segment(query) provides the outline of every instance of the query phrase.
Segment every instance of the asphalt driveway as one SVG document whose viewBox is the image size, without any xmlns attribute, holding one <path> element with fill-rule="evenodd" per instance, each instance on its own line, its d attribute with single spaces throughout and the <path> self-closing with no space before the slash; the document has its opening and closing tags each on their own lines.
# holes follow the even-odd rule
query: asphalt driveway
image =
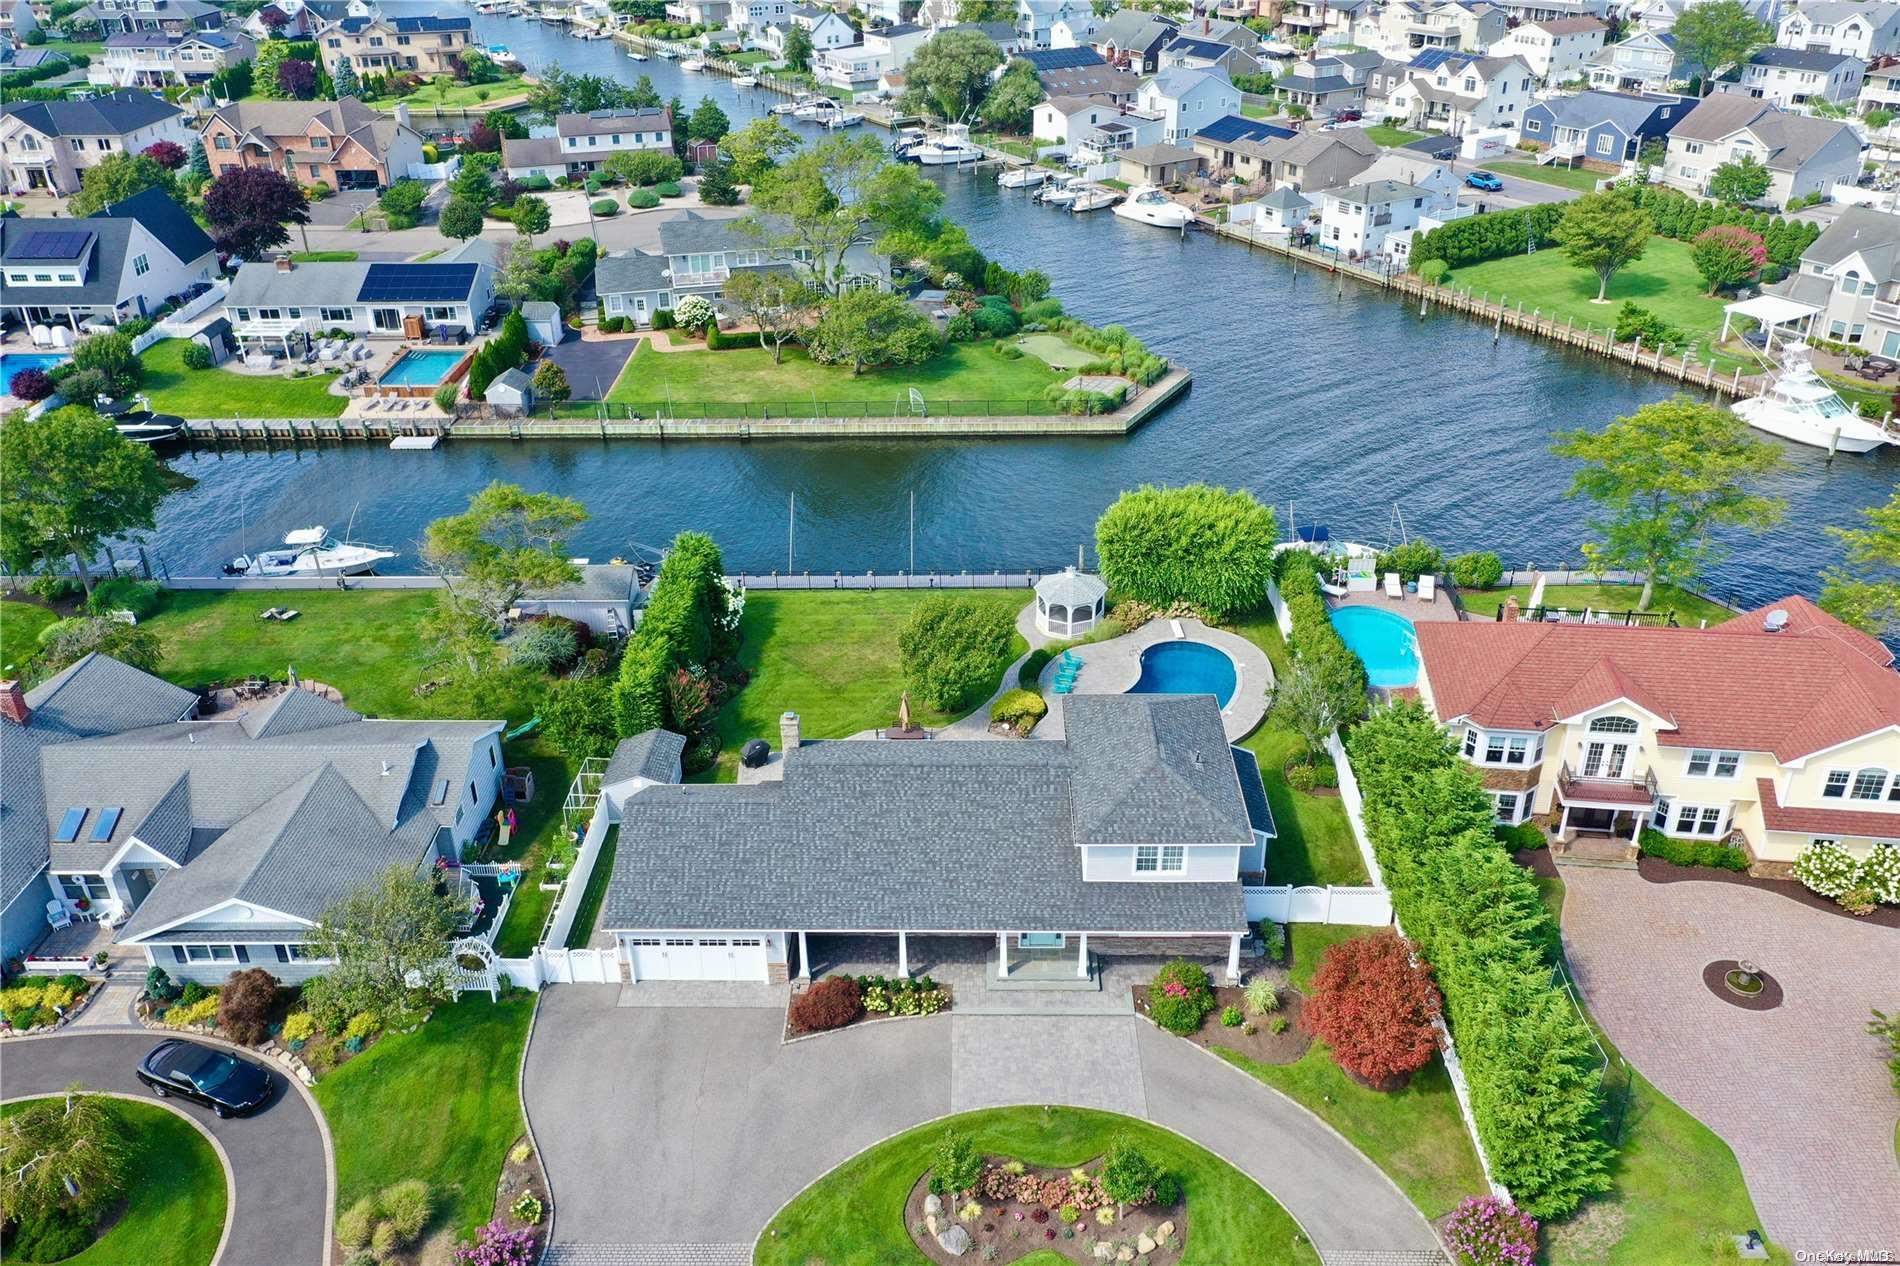
<svg viewBox="0 0 1900 1266">
<path fill-rule="evenodd" d="M 228 1237 L 218 1261 L 228 1266 L 274 1263 L 327 1266 L 331 1166 L 323 1132 L 312 1107 L 302 1093 L 285 1085 L 282 1069 L 274 1069 L 279 1090 L 265 1110 L 245 1119 L 220 1120 L 211 1110 L 174 1099 L 166 1100 L 217 1140 L 230 1166 L 233 1186 Z M 59 1092 L 72 1083 L 158 1101 L 133 1075 L 137 1064 L 161 1037 L 144 1033 L 82 1033 L 8 1041 L 0 1060 L 0 1092 L 9 1100 Z"/>
<path fill-rule="evenodd" d="M 749 1262 L 751 1244 L 776 1211 L 813 1180 L 863 1149 L 907 1128 L 959 1111 L 1000 1104 L 1070 1103 L 1128 1112 L 1184 1134 L 1248 1172 L 1298 1218 L 1323 1253 L 1430 1250 L 1436 1245 L 1427 1223 L 1377 1167 L 1302 1108 L 1193 1046 L 1130 1016 L 943 1016 L 869 1025 L 782 1046 L 782 1009 L 616 1007 L 616 986 L 561 986 L 544 994 L 525 1064 L 525 1103 L 556 1197 L 555 1245 L 547 1264 L 633 1261 L 659 1263 Z"/>
<path fill-rule="evenodd" d="M 547 357 L 561 366 L 569 381 L 573 401 L 603 400 L 638 344 L 639 339 L 604 339 L 584 340 L 570 332 L 564 342 L 547 350 Z"/>
</svg>

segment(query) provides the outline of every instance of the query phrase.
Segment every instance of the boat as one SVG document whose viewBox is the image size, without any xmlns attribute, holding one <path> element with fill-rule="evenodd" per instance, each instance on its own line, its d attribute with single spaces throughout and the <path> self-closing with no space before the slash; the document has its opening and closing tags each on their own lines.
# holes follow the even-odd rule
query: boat
<svg viewBox="0 0 1900 1266">
<path fill-rule="evenodd" d="M 1034 201 L 1057 206 L 1068 206 L 1088 185 L 1083 177 L 1072 175 L 1063 175 L 1054 177 L 1034 195 Z"/>
<path fill-rule="evenodd" d="M 325 526 L 317 526 L 286 533 L 281 547 L 261 551 L 255 555 L 240 555 L 225 564 L 223 570 L 227 576 L 273 577 L 357 575 L 370 571 L 378 562 L 395 557 L 395 552 L 360 543 L 339 541 L 329 535 Z"/>
<path fill-rule="evenodd" d="M 1752 427 L 1781 438 L 1834 451 L 1865 453 L 1887 444 L 1900 444 L 1900 427 L 1859 417 L 1813 368 L 1807 343 L 1797 340 L 1783 345 L 1780 369 L 1757 396 L 1731 404 L 1732 410 Z"/>
<path fill-rule="evenodd" d="M 899 130 L 891 143 L 890 152 L 893 156 L 902 157 L 911 149 L 927 140 L 929 134 L 921 128 L 908 127 Z"/>
<path fill-rule="evenodd" d="M 640 50 L 629 47 L 623 50 L 626 56 L 633 60 L 641 62 L 645 62 L 649 60 L 648 55 Z"/>
<path fill-rule="evenodd" d="M 841 109 L 836 101 L 828 97 L 808 94 L 797 98 L 790 112 L 793 118 L 809 121 L 824 122 Z"/>
<path fill-rule="evenodd" d="M 655 49 L 655 53 L 663 59 L 670 60 L 675 60 L 678 56 L 677 52 L 664 46 L 660 46 Z"/>
<path fill-rule="evenodd" d="M 490 60 L 497 66 L 504 69 L 517 70 L 522 69 L 522 63 L 505 45 L 497 44 L 491 44 L 486 47 L 486 52 Z"/>
<path fill-rule="evenodd" d="M 704 71 L 707 67 L 706 61 L 698 57 L 692 57 L 680 62 L 680 68 L 685 71 L 697 72 Z"/>
<path fill-rule="evenodd" d="M 983 150 L 970 142 L 968 125 L 952 123 L 945 126 L 942 136 L 928 139 L 904 152 L 900 157 L 905 160 L 927 166 L 956 165 L 981 161 L 986 157 Z"/>
<path fill-rule="evenodd" d="M 1068 209 L 1073 214 L 1093 211 L 1115 206 L 1122 196 L 1118 191 L 1100 186 L 1085 185 L 1069 205 Z"/>
<path fill-rule="evenodd" d="M 1005 170 L 997 176 L 997 184 L 1004 188 L 1033 188 L 1041 185 L 1051 178 L 1051 174 L 1047 169 L 1039 167 L 1022 167 Z"/>
<path fill-rule="evenodd" d="M 810 117 L 809 113 L 800 116 L 800 111 L 811 111 L 815 109 L 814 102 L 820 100 L 829 102 L 829 98 L 816 98 L 811 94 L 798 94 L 792 101 L 780 102 L 770 107 L 769 113 L 778 116 Z"/>
<path fill-rule="evenodd" d="M 758 86 L 759 81 L 756 75 L 749 74 L 742 74 L 731 79 L 733 86 L 741 88 L 752 88 Z"/>
<path fill-rule="evenodd" d="M 1180 229 L 1192 222 L 1194 215 L 1188 208 L 1170 199 L 1162 189 L 1153 185 L 1141 185 L 1134 188 L 1122 202 L 1114 207 L 1114 213 L 1120 217 L 1168 228 Z"/>
<path fill-rule="evenodd" d="M 111 420 L 119 434 L 137 443 L 155 445 L 178 441 L 185 436 L 184 421 L 181 417 L 156 413 L 143 409 L 115 415 Z"/>
<path fill-rule="evenodd" d="M 824 117 L 822 121 L 827 128 L 834 129 L 851 127 L 863 124 L 866 117 L 861 113 L 851 111 L 837 110 Z"/>
</svg>

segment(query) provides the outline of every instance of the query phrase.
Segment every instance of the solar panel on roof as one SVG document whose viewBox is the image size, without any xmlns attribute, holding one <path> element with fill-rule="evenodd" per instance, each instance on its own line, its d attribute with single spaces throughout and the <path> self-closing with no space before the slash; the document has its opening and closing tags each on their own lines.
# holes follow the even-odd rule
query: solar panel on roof
<svg viewBox="0 0 1900 1266">
<path fill-rule="evenodd" d="M 90 836 L 90 842 L 101 843 L 109 841 L 123 813 L 122 806 L 109 806 L 101 809 Z"/>
<path fill-rule="evenodd" d="M 1450 58 L 1458 55 L 1458 50 L 1439 48 L 1421 50 L 1408 64 L 1416 69 L 1431 70 L 1437 68 Z"/>
<path fill-rule="evenodd" d="M 438 303 L 466 300 L 479 267 L 474 264 L 371 264 L 367 270 L 357 298 L 357 302 L 407 302 Z"/>
<path fill-rule="evenodd" d="M 14 251 L 8 253 L 16 259 L 53 260 L 65 261 L 80 258 L 94 235 L 86 231 L 66 231 L 36 230 L 26 234 Z"/>
<path fill-rule="evenodd" d="M 67 809 L 54 838 L 55 842 L 68 843 L 76 840 L 88 811 L 85 807 L 73 807 Z"/>
</svg>

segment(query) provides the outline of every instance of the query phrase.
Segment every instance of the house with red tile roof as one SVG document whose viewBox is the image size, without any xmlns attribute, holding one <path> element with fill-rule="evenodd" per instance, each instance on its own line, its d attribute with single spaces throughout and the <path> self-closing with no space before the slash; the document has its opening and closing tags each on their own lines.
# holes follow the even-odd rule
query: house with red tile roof
<svg viewBox="0 0 1900 1266">
<path fill-rule="evenodd" d="M 1825 839 L 1863 856 L 1876 842 L 1900 842 L 1900 678 L 1893 653 L 1877 639 L 1848 627 L 1804 598 L 1792 596 L 1704 629 L 1516 621 L 1418 624 L 1419 694 L 1481 774 L 1504 824 L 1537 819 L 1564 842 L 1591 835 L 1632 842 L 1646 826 L 1680 838 L 1730 842 L 1747 853 L 1757 874 L 1785 874 L 1801 848 Z"/>
</svg>

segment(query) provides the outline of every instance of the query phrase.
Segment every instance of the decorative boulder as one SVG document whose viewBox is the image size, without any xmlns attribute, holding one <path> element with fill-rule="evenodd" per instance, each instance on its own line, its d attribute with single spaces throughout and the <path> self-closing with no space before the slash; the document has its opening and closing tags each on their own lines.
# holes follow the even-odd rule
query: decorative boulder
<svg viewBox="0 0 1900 1266">
<path fill-rule="evenodd" d="M 961 1256 L 971 1248 L 972 1242 L 970 1234 L 962 1225 L 952 1224 L 936 1236 L 936 1240 L 941 1250 L 952 1257 Z"/>
<path fill-rule="evenodd" d="M 1133 1249 L 1126 1245 L 1124 1245 L 1117 1250 L 1115 1259 L 1116 1261 L 1125 1263 L 1133 1261 L 1135 1254 Z"/>
<path fill-rule="evenodd" d="M 1171 1220 L 1162 1222 L 1155 1230 L 1155 1239 L 1164 1241 L 1172 1237 L 1175 1231 L 1175 1225 Z"/>
<path fill-rule="evenodd" d="M 924 1211 L 927 1215 L 934 1215 L 940 1213 L 943 1208 L 943 1202 L 938 1195 L 932 1193 L 927 1195 L 923 1205 Z"/>
<path fill-rule="evenodd" d="M 1138 1255 L 1146 1255 L 1154 1251 L 1157 1246 L 1156 1240 L 1146 1233 L 1142 1233 L 1136 1240 L 1136 1251 Z"/>
<path fill-rule="evenodd" d="M 1093 1255 L 1096 1259 L 1105 1261 L 1114 1258 L 1114 1248 L 1109 1242 L 1097 1242 L 1093 1249 Z"/>
</svg>

